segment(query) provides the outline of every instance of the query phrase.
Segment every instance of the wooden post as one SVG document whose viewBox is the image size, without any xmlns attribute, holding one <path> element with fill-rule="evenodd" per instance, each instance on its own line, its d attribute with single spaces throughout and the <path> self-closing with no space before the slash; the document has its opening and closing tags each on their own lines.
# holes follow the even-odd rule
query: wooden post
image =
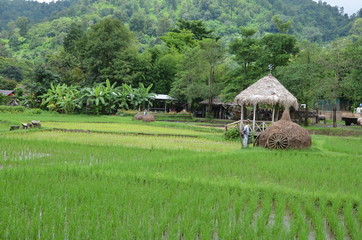
<svg viewBox="0 0 362 240">
<path fill-rule="evenodd" d="M 240 132 L 244 129 L 242 129 L 243 127 L 244 113 L 244 105 L 241 105 L 241 116 L 239 128 L 239 132 Z"/>
<path fill-rule="evenodd" d="M 279 111 L 279 107 L 280 106 L 276 105 L 276 112 L 275 121 L 278 121 Z"/>
<path fill-rule="evenodd" d="M 337 127 L 336 114 L 336 108 L 337 110 L 336 102 L 333 107 L 333 116 L 332 114 L 333 122 L 333 127 L 336 128 Z"/>
<path fill-rule="evenodd" d="M 272 114 L 272 123 L 274 123 L 275 113 L 275 105 L 273 105 Z"/>
<path fill-rule="evenodd" d="M 256 113 L 256 104 L 254 104 L 253 115 L 253 121 L 252 130 L 255 131 L 255 127 Z"/>
</svg>

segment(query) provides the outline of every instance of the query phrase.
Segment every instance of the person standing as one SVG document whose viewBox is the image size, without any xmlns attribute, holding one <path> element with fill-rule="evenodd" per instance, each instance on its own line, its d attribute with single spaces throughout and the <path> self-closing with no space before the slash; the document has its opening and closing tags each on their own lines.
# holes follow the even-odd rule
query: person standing
<svg viewBox="0 0 362 240">
<path fill-rule="evenodd" d="M 250 120 L 246 120 L 246 123 L 243 129 L 243 148 L 247 148 L 248 146 L 248 140 L 250 133 L 251 130 L 249 124 L 250 124 Z"/>
</svg>

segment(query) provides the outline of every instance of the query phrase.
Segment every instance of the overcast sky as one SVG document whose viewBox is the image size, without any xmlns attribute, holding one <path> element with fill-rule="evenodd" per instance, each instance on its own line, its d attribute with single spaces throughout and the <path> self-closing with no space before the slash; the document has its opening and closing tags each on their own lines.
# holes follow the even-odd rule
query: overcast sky
<svg viewBox="0 0 362 240">
<path fill-rule="evenodd" d="M 362 0 L 323 0 L 321 1 L 326 2 L 330 5 L 333 6 L 344 7 L 344 12 L 350 15 L 359 11 L 362 7 Z M 319 1 L 317 0 L 313 0 L 317 2 Z"/>
<path fill-rule="evenodd" d="M 323 0 L 321 1 L 326 2 L 332 6 L 344 7 L 344 12 L 350 15 L 359 11 L 362 7 L 362 0 Z M 42 2 L 49 2 L 54 0 L 37 0 L 35 1 Z M 317 0 L 313 0 L 317 2 L 319 1 Z"/>
</svg>

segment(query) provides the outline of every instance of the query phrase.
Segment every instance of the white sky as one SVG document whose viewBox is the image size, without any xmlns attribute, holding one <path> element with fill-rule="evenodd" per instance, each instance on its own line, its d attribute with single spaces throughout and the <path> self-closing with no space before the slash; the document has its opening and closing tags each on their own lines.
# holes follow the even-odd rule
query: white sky
<svg viewBox="0 0 362 240">
<path fill-rule="evenodd" d="M 356 13 L 362 8 L 362 1 L 360 0 L 322 0 L 322 2 L 326 2 L 330 5 L 333 6 L 344 7 L 344 13 L 346 13 L 349 15 Z M 319 1 L 317 0 L 313 0 L 317 2 Z"/>
<path fill-rule="evenodd" d="M 333 6 L 344 7 L 344 12 L 350 15 L 354 13 L 357 13 L 362 7 L 362 0 L 323 0 L 321 1 L 326 2 L 330 5 Z M 57 1 L 55 0 L 37 0 L 35 1 L 42 2 L 46 2 Z M 317 2 L 319 1 L 317 0 L 313 0 Z"/>
</svg>

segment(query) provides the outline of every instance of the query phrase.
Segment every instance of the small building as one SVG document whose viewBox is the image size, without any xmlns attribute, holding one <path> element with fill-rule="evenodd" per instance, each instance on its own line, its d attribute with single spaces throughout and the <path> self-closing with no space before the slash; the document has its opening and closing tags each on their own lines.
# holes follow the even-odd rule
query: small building
<svg viewBox="0 0 362 240">
<path fill-rule="evenodd" d="M 155 94 L 154 99 L 152 102 L 152 106 L 149 107 L 149 111 L 156 112 L 168 112 L 173 110 L 174 106 L 174 103 L 178 100 L 166 94 Z"/>
<path fill-rule="evenodd" d="M 0 95 L 8 97 L 1 103 L 4 104 L 4 103 L 10 106 L 15 106 L 19 105 L 19 104 L 16 99 L 14 94 L 14 90 L 0 90 Z"/>
<path fill-rule="evenodd" d="M 350 112 L 350 102 L 347 100 L 340 98 L 339 99 L 333 100 L 318 100 L 316 103 L 316 108 L 317 108 L 320 115 L 325 115 L 328 119 L 332 119 L 333 117 L 333 110 L 335 104 L 336 106 L 336 114 L 337 120 L 341 120 L 342 116 L 342 115 L 351 113 Z"/>
<path fill-rule="evenodd" d="M 0 94 L 1 94 L 5 96 L 11 97 L 14 96 L 14 90 L 0 90 Z"/>
<path fill-rule="evenodd" d="M 232 112 L 232 108 L 235 104 L 231 102 L 223 102 L 220 97 L 217 97 L 212 100 L 212 110 L 213 118 L 224 119 L 231 119 L 233 114 Z M 197 117 L 206 117 L 208 110 L 209 104 L 209 100 L 207 99 L 199 103 L 202 107 L 203 108 L 195 113 Z"/>
</svg>

